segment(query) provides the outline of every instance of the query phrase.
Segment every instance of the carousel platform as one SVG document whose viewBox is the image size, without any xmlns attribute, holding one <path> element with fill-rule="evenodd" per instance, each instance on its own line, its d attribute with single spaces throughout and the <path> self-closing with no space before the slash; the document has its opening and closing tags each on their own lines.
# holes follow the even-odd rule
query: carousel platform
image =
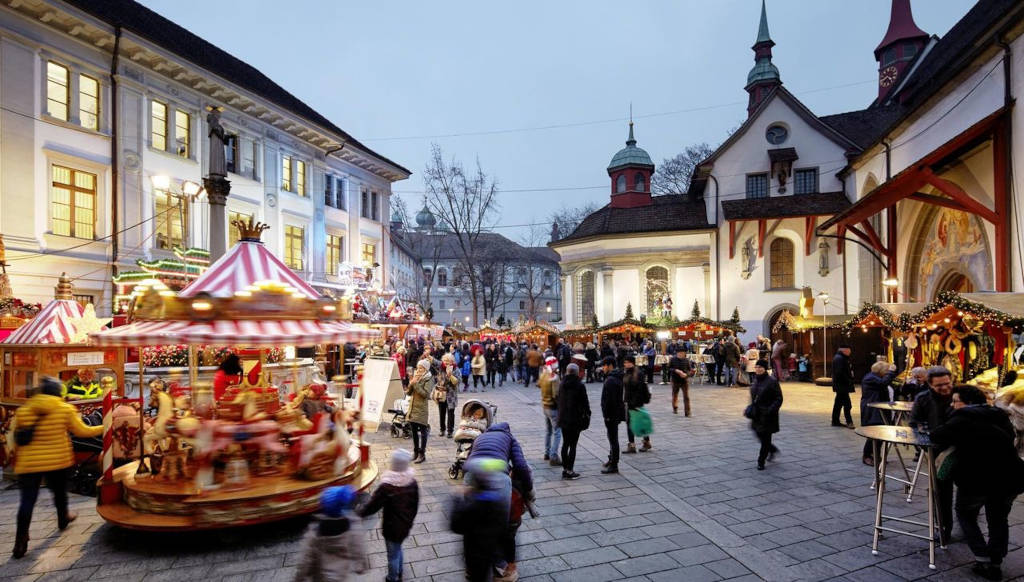
<svg viewBox="0 0 1024 582">
<path fill-rule="evenodd" d="M 352 446 L 349 452 L 349 464 L 341 475 L 330 479 L 311 481 L 302 480 L 285 473 L 251 477 L 248 485 L 243 488 L 231 489 L 223 487 L 198 493 L 192 480 L 162 481 L 159 476 L 145 475 L 135 476 L 137 461 L 119 468 L 115 472 L 115 479 L 122 487 L 123 493 L 119 502 L 99 504 L 97 510 L 101 517 L 112 524 L 129 529 L 152 531 L 189 531 L 244 526 L 270 522 L 315 512 L 319 505 L 319 495 L 324 488 L 337 485 L 351 485 L 361 491 L 366 490 L 378 476 L 378 468 L 372 460 L 365 466 L 360 466 L 358 446 Z"/>
</svg>

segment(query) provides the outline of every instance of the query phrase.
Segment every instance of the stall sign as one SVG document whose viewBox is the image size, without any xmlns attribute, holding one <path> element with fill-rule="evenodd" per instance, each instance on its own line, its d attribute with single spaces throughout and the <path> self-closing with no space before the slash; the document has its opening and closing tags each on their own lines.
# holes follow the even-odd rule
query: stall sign
<svg viewBox="0 0 1024 582">
<path fill-rule="evenodd" d="M 71 352 L 67 354 L 67 366 L 78 366 L 101 365 L 104 363 L 104 352 Z"/>
</svg>

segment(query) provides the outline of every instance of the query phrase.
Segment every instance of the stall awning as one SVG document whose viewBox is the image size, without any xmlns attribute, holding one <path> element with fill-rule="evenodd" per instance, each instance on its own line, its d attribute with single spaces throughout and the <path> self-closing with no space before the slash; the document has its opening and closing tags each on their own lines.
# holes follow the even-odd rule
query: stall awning
<svg viewBox="0 0 1024 582">
<path fill-rule="evenodd" d="M 310 299 L 318 299 L 321 295 L 272 253 L 261 242 L 244 240 L 233 247 L 179 294 L 180 297 L 190 298 L 206 292 L 214 297 L 230 297 L 238 291 L 245 291 L 251 285 L 265 281 L 274 281 L 284 283 L 294 288 L 297 292 Z"/>
<path fill-rule="evenodd" d="M 46 305 L 36 316 L 4 338 L 3 343 L 8 344 L 38 345 L 43 344 L 69 344 L 76 333 L 74 321 L 83 317 L 85 311 L 83 306 L 76 301 L 68 299 L 55 299 Z"/>
<path fill-rule="evenodd" d="M 324 343 L 342 343 L 369 340 L 379 337 L 379 331 L 360 328 L 345 322 L 304 320 L 250 320 L 195 322 L 173 321 L 143 321 L 93 334 L 92 339 L 96 345 L 110 347 L 132 347 L 158 345 L 192 344 L 199 345 L 233 345 L 253 347 L 270 347 L 284 345 L 308 345 Z"/>
</svg>

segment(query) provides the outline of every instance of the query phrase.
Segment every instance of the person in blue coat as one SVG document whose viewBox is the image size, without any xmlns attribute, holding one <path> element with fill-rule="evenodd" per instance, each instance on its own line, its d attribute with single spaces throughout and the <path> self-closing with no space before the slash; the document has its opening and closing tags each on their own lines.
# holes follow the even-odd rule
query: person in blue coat
<svg viewBox="0 0 1024 582">
<path fill-rule="evenodd" d="M 869 406 L 873 403 L 893 401 L 895 395 L 890 387 L 897 372 L 896 366 L 884 361 L 879 361 L 872 365 L 870 372 L 863 377 L 861 384 L 862 395 L 860 404 L 861 426 L 875 426 L 885 424 L 882 410 Z M 872 439 L 865 439 L 862 462 L 866 465 L 873 466 L 874 462 L 873 454 L 874 444 Z"/>
</svg>

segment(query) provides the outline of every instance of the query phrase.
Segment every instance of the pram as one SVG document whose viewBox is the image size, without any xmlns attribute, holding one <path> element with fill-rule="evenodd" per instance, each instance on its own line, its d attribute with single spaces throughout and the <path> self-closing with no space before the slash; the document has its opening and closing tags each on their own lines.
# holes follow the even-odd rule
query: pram
<svg viewBox="0 0 1024 582">
<path fill-rule="evenodd" d="M 99 460 L 99 456 L 102 452 L 102 437 L 83 438 L 71 436 L 71 440 L 74 456 L 74 464 L 71 469 L 69 477 L 69 489 L 73 492 L 88 496 L 96 496 L 97 482 L 101 476 Z M 95 411 L 82 417 L 83 422 L 88 426 L 100 426 L 103 421 L 102 412 Z"/>
<path fill-rule="evenodd" d="M 387 411 L 393 415 L 390 424 L 391 426 L 390 430 L 392 438 L 411 438 L 411 429 L 409 421 L 407 419 L 407 414 L 411 399 L 408 396 L 403 399 L 398 399 L 393 402 L 393 406 Z"/>
<path fill-rule="evenodd" d="M 471 451 L 473 443 L 477 437 L 495 422 L 497 407 L 485 401 L 471 398 L 464 403 L 460 414 L 459 425 L 452 438 L 457 445 L 455 460 L 448 470 L 448 477 L 454 480 L 459 478 L 463 472 L 463 466 Z"/>
</svg>

